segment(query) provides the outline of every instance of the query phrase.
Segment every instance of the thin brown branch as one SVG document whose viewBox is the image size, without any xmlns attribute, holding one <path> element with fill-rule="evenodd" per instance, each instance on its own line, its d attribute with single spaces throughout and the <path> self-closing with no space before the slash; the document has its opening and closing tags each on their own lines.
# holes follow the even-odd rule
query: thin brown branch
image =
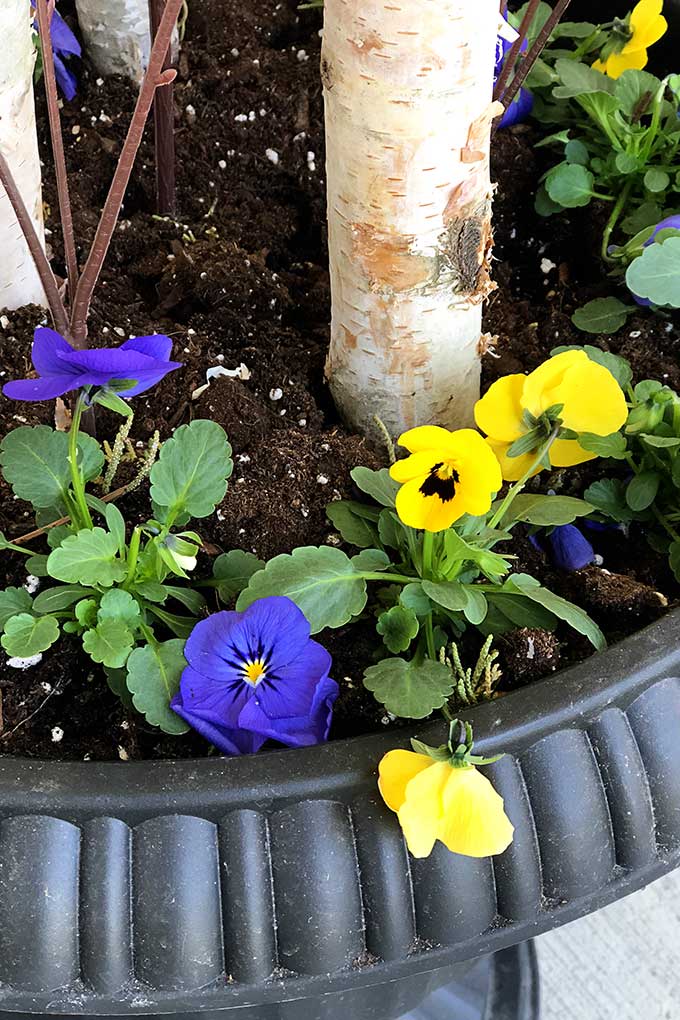
<svg viewBox="0 0 680 1020">
<path fill-rule="evenodd" d="M 21 545 L 40 537 L 54 528 L 69 523 L 71 519 L 70 516 L 65 516 L 12 540 L 12 545 Z M 131 483 L 118 488 L 102 497 L 102 502 L 109 503 L 125 495 L 131 487 Z"/>
<path fill-rule="evenodd" d="M 89 255 L 76 289 L 71 311 L 71 332 L 76 342 L 82 343 L 87 336 L 87 322 L 91 299 L 113 236 L 154 96 L 158 88 L 172 83 L 177 73 L 170 70 L 163 71 L 163 66 L 183 0 L 168 0 L 151 51 L 148 68 L 145 74 L 130 125 Z"/>
<path fill-rule="evenodd" d="M 501 100 L 506 110 L 514 100 L 529 74 L 532 68 L 536 64 L 552 33 L 570 4 L 571 0 L 558 0 L 550 16 L 546 21 L 535 41 L 518 68 L 513 80 L 505 92 Z"/>
<path fill-rule="evenodd" d="M 69 336 L 69 323 L 64 304 L 61 298 L 55 277 L 17 185 L 4 155 L 0 151 L 0 180 L 15 213 L 40 279 L 56 329 L 65 336 Z"/>
<path fill-rule="evenodd" d="M 78 280 L 78 268 L 71 206 L 58 100 L 53 51 L 50 28 L 51 15 L 48 0 L 36 0 L 36 5 L 43 58 L 43 70 L 52 149 L 55 166 L 55 173 L 67 271 L 69 297 L 72 302 Z"/>
<path fill-rule="evenodd" d="M 176 217 L 176 166 L 174 120 L 174 87 L 170 84 L 156 92 L 153 103 L 156 182 L 156 205 L 158 215 Z M 155 40 L 167 0 L 149 0 L 151 36 Z M 169 47 L 163 65 L 163 70 L 167 70 L 172 64 L 172 47 Z"/>
<path fill-rule="evenodd" d="M 537 11 L 541 0 L 530 0 L 526 11 L 518 30 L 518 36 L 510 49 L 504 62 L 494 90 L 493 97 L 494 101 L 502 99 L 523 44 L 527 38 L 528 33 Z"/>
</svg>

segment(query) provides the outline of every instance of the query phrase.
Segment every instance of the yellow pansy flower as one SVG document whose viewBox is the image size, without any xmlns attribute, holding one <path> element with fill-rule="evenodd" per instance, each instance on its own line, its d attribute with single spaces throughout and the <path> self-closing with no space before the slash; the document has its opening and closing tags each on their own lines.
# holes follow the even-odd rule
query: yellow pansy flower
<svg viewBox="0 0 680 1020">
<path fill-rule="evenodd" d="M 472 857 L 484 857 L 501 853 L 512 843 L 514 828 L 504 811 L 503 800 L 496 792 L 488 779 L 471 763 L 453 764 L 449 761 L 437 761 L 428 755 L 404 750 L 393 750 L 384 756 L 379 765 L 379 790 L 387 806 L 396 813 L 410 852 L 415 858 L 429 857 L 437 838 L 452 852 Z"/>
<path fill-rule="evenodd" d="M 396 510 L 402 522 L 408 526 L 432 532 L 445 530 L 466 513 L 473 515 L 484 515 L 490 508 L 493 496 L 502 486 L 502 475 L 497 459 L 481 435 L 473 429 L 463 429 L 452 432 L 437 426 L 422 426 L 410 430 L 400 436 L 398 442 L 410 452 L 410 456 L 393 464 L 390 470 L 391 477 L 402 485 L 396 496 Z"/>
<path fill-rule="evenodd" d="M 499 460 L 504 480 L 518 481 L 537 459 L 535 451 L 512 457 L 508 456 L 509 447 L 530 430 L 524 419 L 525 410 L 538 420 L 547 409 L 563 404 L 559 417 L 564 428 L 575 432 L 607 436 L 619 430 L 627 419 L 627 408 L 624 394 L 611 372 L 603 366 L 591 360 L 583 350 L 562 352 L 551 358 L 529 375 L 509 375 L 495 382 L 475 406 L 475 420 L 480 429 L 487 434 L 489 445 Z M 549 449 L 550 464 L 556 467 L 572 466 L 595 458 L 596 454 L 583 449 L 577 440 L 557 438 Z"/>
<path fill-rule="evenodd" d="M 629 25 L 631 36 L 619 52 L 613 52 L 594 63 L 593 67 L 612 78 L 618 78 L 626 69 L 643 69 L 648 61 L 647 49 L 661 38 L 668 29 L 668 23 L 661 13 L 663 6 L 663 0 L 640 0 L 631 13 Z"/>
</svg>

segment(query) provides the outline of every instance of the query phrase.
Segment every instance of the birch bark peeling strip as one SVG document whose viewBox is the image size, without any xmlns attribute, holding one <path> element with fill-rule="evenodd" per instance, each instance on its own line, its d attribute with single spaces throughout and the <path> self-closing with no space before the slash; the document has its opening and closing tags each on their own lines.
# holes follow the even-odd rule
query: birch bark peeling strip
<svg viewBox="0 0 680 1020">
<path fill-rule="evenodd" d="M 148 64 L 151 46 L 149 6 L 148 0 L 76 0 L 79 23 L 83 34 L 87 53 L 102 75 L 122 74 L 139 85 Z M 176 32 L 172 48 L 178 47 L 178 38 Z"/>
<path fill-rule="evenodd" d="M 3 42 L 3 57 L 0 63 L 0 146 L 5 157 L 40 238 L 44 243 L 44 234 L 41 183 L 41 171 L 37 140 L 33 84 L 35 57 L 30 0 L 0 0 L 0 37 Z M 0 306 L 12 309 L 31 303 L 46 305 L 44 291 L 28 248 L 4 188 L 0 184 Z"/>
<path fill-rule="evenodd" d="M 455 428 L 471 424 L 474 401 L 479 397 L 481 316 L 482 301 L 492 288 L 488 273 L 491 245 L 490 127 L 497 110 L 492 95 L 499 2 L 493 0 L 325 0 L 322 63 L 326 116 L 329 242 L 332 297 L 332 332 L 326 372 L 339 410 L 350 425 L 370 433 L 376 413 L 393 435 L 420 424 L 436 423 Z"/>
</svg>

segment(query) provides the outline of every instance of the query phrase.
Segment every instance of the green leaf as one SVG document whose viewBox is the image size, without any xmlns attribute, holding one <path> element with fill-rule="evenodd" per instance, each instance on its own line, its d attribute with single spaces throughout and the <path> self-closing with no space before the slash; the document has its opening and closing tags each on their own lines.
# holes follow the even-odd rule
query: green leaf
<svg viewBox="0 0 680 1020">
<path fill-rule="evenodd" d="M 644 99 L 650 103 L 662 83 L 654 75 L 642 70 L 629 69 L 625 71 L 615 80 L 614 93 L 619 102 L 619 106 L 622 111 L 629 119 L 634 115 L 638 115 L 647 111 L 649 106 L 641 108 L 641 101 Z"/>
<path fill-rule="evenodd" d="M 629 235 L 636 235 L 645 229 L 656 225 L 663 217 L 663 211 L 660 205 L 657 203 L 649 201 L 642 204 L 621 222 L 621 227 L 624 232 Z"/>
<path fill-rule="evenodd" d="M 541 586 L 539 582 L 528 574 L 514 574 L 506 582 L 505 587 L 510 590 L 515 589 L 532 601 L 536 602 L 560 619 L 569 624 L 572 628 L 586 637 L 597 650 L 603 650 L 606 646 L 606 640 L 597 624 L 580 608 Z"/>
<path fill-rule="evenodd" d="M 463 612 L 468 622 L 475 626 L 479 626 L 486 618 L 488 611 L 488 602 L 484 592 L 473 586 L 469 585 L 465 587 L 467 602 L 463 609 Z"/>
<path fill-rule="evenodd" d="M 590 156 L 586 145 L 581 141 L 577 139 L 572 139 L 565 145 L 565 158 L 569 164 L 578 164 L 584 166 L 588 165 Z"/>
<path fill-rule="evenodd" d="M 359 548 L 368 548 L 377 545 L 378 532 L 374 522 L 375 518 L 368 517 L 362 512 L 363 508 L 362 504 L 352 501 L 337 501 L 328 505 L 325 512 L 334 527 L 346 542 Z"/>
<path fill-rule="evenodd" d="M 639 166 L 639 159 L 629 153 L 624 151 L 616 154 L 615 159 L 615 165 L 617 170 L 622 174 L 627 175 L 636 172 Z"/>
<path fill-rule="evenodd" d="M 543 217 L 548 217 L 562 211 L 562 206 L 551 199 L 546 189 L 544 184 L 541 184 L 536 192 L 534 203 L 534 207 L 537 214 Z"/>
<path fill-rule="evenodd" d="M 3 635 L 0 641 L 8 656 L 26 658 L 36 655 L 48 649 L 59 638 L 59 628 L 58 621 L 51 616 L 34 617 L 27 613 L 21 613 L 12 617 L 5 622 Z"/>
<path fill-rule="evenodd" d="M 620 523 L 627 523 L 633 519 L 633 515 L 626 502 L 625 493 L 625 484 L 619 479 L 602 479 L 590 485 L 584 495 L 589 502 L 598 510 Z"/>
<path fill-rule="evenodd" d="M 489 611 L 480 628 L 485 635 L 491 633 L 496 634 L 523 627 L 550 630 L 554 630 L 557 621 L 555 615 L 522 595 L 516 589 L 508 590 L 500 589 L 487 592 L 486 596 L 489 604 Z"/>
<path fill-rule="evenodd" d="M 437 583 L 423 579 L 421 583 L 424 592 L 432 601 L 450 611 L 462 611 L 468 603 L 468 597 L 464 586 L 456 581 Z"/>
<path fill-rule="evenodd" d="M 207 606 L 206 600 L 202 594 L 190 588 L 169 585 L 165 587 L 168 595 L 178 601 L 187 609 L 196 616 L 200 616 Z"/>
<path fill-rule="evenodd" d="M 640 512 L 649 508 L 655 500 L 661 480 L 659 473 L 652 471 L 645 471 L 632 478 L 626 489 L 626 502 L 633 511 Z"/>
<path fill-rule="evenodd" d="M 0 444 L 0 463 L 4 476 L 18 498 L 31 502 L 35 508 L 62 506 L 65 494 L 70 487 L 70 468 L 68 460 L 68 434 L 54 430 L 44 425 L 34 426 L 23 426 L 9 433 Z M 79 437 L 78 446 L 79 458 L 86 481 L 98 475 L 104 463 L 104 456 L 98 443 L 90 436 L 84 434 Z"/>
<path fill-rule="evenodd" d="M 414 582 L 404 586 L 401 591 L 399 601 L 406 608 L 411 610 L 419 617 L 424 617 L 430 612 L 432 608 L 430 600 L 424 592 L 421 582 Z"/>
<path fill-rule="evenodd" d="M 510 519 L 542 527 L 557 526 L 569 524 L 579 517 L 585 516 L 592 512 L 592 506 L 586 501 L 572 497 L 534 494 L 518 494 L 509 508 L 509 515 Z"/>
<path fill-rule="evenodd" d="M 37 595 L 33 603 L 33 611 L 41 615 L 58 612 L 65 610 L 90 593 L 90 589 L 77 585 L 66 585 L 49 588 Z"/>
<path fill-rule="evenodd" d="M 352 565 L 358 572 L 372 573 L 386 570 L 391 566 L 391 562 L 388 556 L 383 550 L 375 549 L 366 549 L 351 558 Z"/>
<path fill-rule="evenodd" d="M 571 59 L 563 58 L 556 61 L 555 69 L 562 83 L 553 89 L 553 96 L 558 99 L 566 99 L 586 94 L 601 93 L 614 94 L 614 81 L 595 69 Z"/>
<path fill-rule="evenodd" d="M 368 494 L 377 502 L 383 506 L 394 509 L 397 492 L 401 486 L 390 477 L 389 469 L 384 468 L 377 471 L 361 466 L 351 470 L 351 477 L 360 490 Z"/>
<path fill-rule="evenodd" d="M 159 644 L 147 645 L 134 649 L 127 660 L 127 687 L 132 694 L 134 707 L 143 714 L 151 725 L 158 726 L 166 733 L 178 735 L 188 732 L 189 726 L 170 709 L 170 702 L 178 691 L 182 673 L 186 666 L 186 662 L 183 652 L 185 641 L 178 639 L 172 639 Z"/>
<path fill-rule="evenodd" d="M 25 564 L 26 570 L 35 576 L 40 577 L 46 577 L 50 575 L 47 569 L 47 555 L 40 554 L 29 557 L 25 560 Z"/>
<path fill-rule="evenodd" d="M 594 185 L 594 178 L 592 173 L 583 166 L 576 164 L 562 164 L 550 172 L 545 182 L 545 186 L 550 198 L 564 208 L 574 208 L 588 205 L 591 201 Z"/>
<path fill-rule="evenodd" d="M 89 598 L 81 601 L 77 603 L 74 610 L 74 614 L 79 625 L 83 628 L 95 628 L 97 621 L 97 615 L 98 605 L 95 599 Z"/>
<path fill-rule="evenodd" d="M 594 333 L 615 333 L 625 324 L 632 310 L 631 306 L 625 304 L 617 298 L 613 297 L 594 299 L 575 311 L 572 317 L 572 321 L 577 328 L 585 332 Z"/>
<path fill-rule="evenodd" d="M 50 553 L 48 560 L 49 573 L 56 579 L 70 583 L 92 586 L 109 587 L 125 578 L 127 570 L 125 562 L 117 558 L 118 544 L 116 537 L 99 526 L 92 529 L 84 529 L 66 539 L 61 546 Z"/>
<path fill-rule="evenodd" d="M 113 412 L 125 417 L 129 417 L 134 413 L 129 404 L 114 392 L 106 389 L 100 389 L 94 394 L 93 403 L 100 405 Z"/>
<path fill-rule="evenodd" d="M 122 668 L 125 664 L 133 646 L 134 638 L 124 621 L 110 617 L 98 623 L 95 629 L 85 631 L 82 637 L 83 648 L 90 656 L 94 662 L 102 664 L 110 668 Z"/>
<path fill-rule="evenodd" d="M 134 710 L 132 696 L 126 685 L 127 672 L 125 668 L 115 669 L 104 667 L 104 671 L 108 685 L 111 690 L 121 701 L 127 710 Z"/>
<path fill-rule="evenodd" d="M 166 519 L 173 521 L 183 512 L 194 518 L 203 518 L 211 515 L 226 493 L 227 481 L 233 471 L 232 451 L 224 430 L 216 422 L 198 419 L 177 429 L 172 438 L 163 444 L 158 460 L 151 470 L 151 497 L 155 505 L 167 509 Z"/>
<path fill-rule="evenodd" d="M 584 449 L 594 453 L 601 457 L 621 460 L 625 459 L 627 451 L 627 443 L 625 438 L 622 434 L 617 432 L 607 436 L 599 436 L 595 434 L 585 433 L 579 433 L 579 443 Z"/>
<path fill-rule="evenodd" d="M 680 437 L 674 436 L 660 436 L 641 433 L 639 437 L 647 445 L 656 448 L 674 448 L 680 445 Z"/>
<path fill-rule="evenodd" d="M 25 614 L 30 613 L 33 603 L 31 597 L 24 588 L 10 587 L 0 592 L 0 632 L 4 629 L 5 625 L 9 619 L 19 614 Z"/>
<path fill-rule="evenodd" d="M 218 589 L 220 597 L 224 602 L 228 602 L 243 591 L 247 586 L 252 576 L 265 567 L 265 563 L 252 553 L 241 550 L 232 550 L 217 557 L 213 565 L 213 577 L 220 582 Z"/>
<path fill-rule="evenodd" d="M 497 553 L 470 545 L 452 528 L 445 532 L 444 541 L 447 572 L 452 564 L 468 561 L 475 564 L 489 579 L 496 580 L 509 572 L 509 565 L 507 559 L 503 556 Z"/>
<path fill-rule="evenodd" d="M 660 193 L 666 191 L 670 184 L 670 177 L 666 172 L 655 168 L 651 168 L 644 174 L 644 184 L 648 191 L 652 193 Z"/>
<path fill-rule="evenodd" d="M 135 584 L 135 590 L 138 595 L 144 599 L 150 602 L 162 604 L 170 596 L 165 586 L 157 582 L 151 581 L 143 581 Z"/>
<path fill-rule="evenodd" d="M 418 719 L 426 718 L 434 710 L 442 707 L 451 695 L 453 688 L 453 679 L 450 670 L 441 663 L 426 659 L 419 664 L 408 662 L 400 658 L 390 658 L 382 661 L 366 670 L 364 674 L 364 685 L 389 712 L 399 717 Z"/>
<path fill-rule="evenodd" d="M 126 527 L 125 521 L 119 509 L 112 503 L 106 505 L 105 514 L 105 518 L 108 530 L 115 537 L 120 555 L 124 557 L 125 551 Z"/>
<path fill-rule="evenodd" d="M 383 546 L 395 549 L 399 549 L 402 541 L 405 535 L 405 529 L 395 513 L 387 508 L 381 511 L 378 522 L 379 539 Z"/>
<path fill-rule="evenodd" d="M 185 640 L 190 636 L 198 621 L 193 617 L 187 617 L 169 612 L 156 605 L 149 605 L 148 609 L 150 613 L 162 621 L 169 630 L 179 638 Z"/>
<path fill-rule="evenodd" d="M 308 619 L 312 635 L 327 627 L 336 628 L 342 626 L 364 609 L 367 600 L 366 581 L 343 551 L 332 547 L 308 547 L 296 548 L 291 554 L 282 554 L 269 561 L 264 569 L 253 575 L 247 589 L 241 593 L 236 608 L 242 611 L 258 599 L 272 595 L 286 596 L 295 602 Z"/>
<path fill-rule="evenodd" d="M 134 629 L 141 619 L 140 608 L 136 600 L 129 592 L 118 589 L 114 589 L 105 593 L 101 599 L 98 612 L 98 618 L 100 622 L 108 619 L 112 619 L 120 621 L 130 628 Z"/>
<path fill-rule="evenodd" d="M 661 244 L 653 244 L 643 250 L 642 254 L 629 265 L 626 274 L 626 285 L 637 297 L 649 299 L 653 304 L 675 308 L 680 308 L 680 236 L 670 237 Z"/>
<path fill-rule="evenodd" d="M 384 643 L 391 652 L 397 654 L 408 649 L 413 639 L 417 636 L 419 629 L 419 623 L 415 613 L 402 605 L 396 605 L 379 616 L 376 628 L 377 632 L 383 637 Z"/>
</svg>

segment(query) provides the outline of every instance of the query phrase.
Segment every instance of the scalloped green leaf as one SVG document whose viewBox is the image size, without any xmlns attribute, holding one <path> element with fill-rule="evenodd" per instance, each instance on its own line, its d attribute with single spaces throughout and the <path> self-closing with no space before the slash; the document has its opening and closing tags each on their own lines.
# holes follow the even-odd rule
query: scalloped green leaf
<svg viewBox="0 0 680 1020">
<path fill-rule="evenodd" d="M 389 508 L 394 508 L 397 493 L 401 485 L 391 478 L 388 467 L 376 471 L 360 465 L 351 471 L 351 477 L 359 489 L 372 497 L 377 503 Z"/>
<path fill-rule="evenodd" d="M 662 244 L 653 244 L 643 250 L 642 254 L 631 263 L 626 272 L 626 283 L 633 294 L 640 298 L 647 299 L 656 305 L 680 309 L 680 235 L 667 238 Z"/>
<path fill-rule="evenodd" d="M 418 664 L 413 661 L 409 662 L 401 658 L 392 658 L 381 661 L 365 670 L 364 677 L 364 685 L 387 710 L 396 716 L 417 719 L 427 718 L 434 710 L 442 707 L 451 695 L 453 688 L 453 678 L 450 670 L 444 664 L 427 659 Z"/>
<path fill-rule="evenodd" d="M 367 602 L 366 581 L 342 550 L 332 547 L 308 547 L 297 548 L 290 554 L 282 554 L 269 561 L 264 569 L 253 575 L 247 589 L 241 593 L 237 603 L 237 610 L 243 610 L 260 598 L 275 595 L 285 596 L 295 602 L 308 619 L 313 635 L 326 628 L 339 628 L 363 610 Z"/>
<path fill-rule="evenodd" d="M 59 628 L 58 621 L 52 616 L 35 617 L 27 613 L 20 613 L 7 620 L 4 627 L 4 632 L 0 641 L 8 656 L 26 658 L 36 655 L 47 650 L 59 638 Z"/>
<path fill-rule="evenodd" d="M 213 576 L 219 583 L 218 590 L 220 597 L 223 601 L 228 602 L 243 591 L 247 587 L 252 575 L 265 568 L 265 563 L 252 553 L 242 550 L 235 549 L 221 555 L 216 559 L 213 565 Z"/>
<path fill-rule="evenodd" d="M 171 521 L 183 514 L 196 518 L 209 517 L 224 497 L 227 489 L 227 482 L 233 470 L 232 449 L 225 432 L 216 422 L 199 419 L 177 429 L 172 438 L 163 444 L 158 460 L 151 470 L 151 498 L 156 506 L 166 511 L 166 519 Z"/>
<path fill-rule="evenodd" d="M 66 539 L 59 548 L 52 551 L 48 558 L 48 569 L 51 576 L 67 583 L 94 586 L 109 587 L 125 578 L 127 570 L 125 562 L 117 558 L 118 542 L 115 536 L 100 527 L 84 529 Z"/>
<path fill-rule="evenodd" d="M 592 198 L 595 180 L 591 172 L 579 164 L 562 164 L 550 172 L 545 182 L 545 187 L 549 197 L 560 206 L 564 208 L 576 208 L 588 205 Z"/>
<path fill-rule="evenodd" d="M 135 709 L 144 715 L 149 723 L 170 734 L 180 735 L 189 731 L 189 726 L 170 707 L 170 702 L 179 689 L 181 675 L 187 664 L 183 653 L 185 642 L 180 639 L 171 639 L 159 644 L 147 645 L 134 649 L 127 660 L 127 688 L 131 693 Z"/>
<path fill-rule="evenodd" d="M 363 505 L 357 502 L 343 500 L 330 503 L 326 509 L 326 513 L 333 526 L 340 534 L 344 541 L 361 549 L 373 547 L 378 543 L 378 530 L 375 523 L 376 508 L 368 508 L 369 514 L 365 514 Z"/>
<path fill-rule="evenodd" d="M 3 630 L 8 620 L 17 615 L 31 612 L 33 601 L 25 589 L 12 586 L 0 592 L 0 631 Z"/>
<path fill-rule="evenodd" d="M 139 623 L 141 618 L 139 605 L 135 598 L 128 592 L 120 589 L 114 589 L 105 593 L 101 599 L 98 612 L 98 620 L 102 622 L 108 619 L 115 619 L 133 628 Z"/>
<path fill-rule="evenodd" d="M 419 631 L 419 622 L 415 614 L 412 610 L 401 605 L 396 605 L 387 611 L 381 614 L 377 621 L 376 630 L 382 636 L 385 646 L 394 654 L 406 651 Z"/>
<path fill-rule="evenodd" d="M 0 444 L 0 464 L 4 476 L 18 498 L 28 501 L 36 508 L 61 507 L 65 493 L 70 485 L 70 468 L 68 460 L 68 434 L 56 431 L 44 425 L 34 426 L 23 426 L 9 433 Z M 104 455 L 97 441 L 85 434 L 80 434 L 78 442 L 79 460 L 86 481 L 98 476 L 104 463 Z"/>
<path fill-rule="evenodd" d="M 614 333 L 624 326 L 633 309 L 631 305 L 627 305 L 615 297 L 593 299 L 577 310 L 572 314 L 572 321 L 579 330 L 593 334 Z"/>
<path fill-rule="evenodd" d="M 132 649 L 134 641 L 133 635 L 123 620 L 112 617 L 106 617 L 100 621 L 94 629 L 85 631 L 82 637 L 83 648 L 89 654 L 93 661 L 113 669 L 123 668 Z"/>
</svg>

